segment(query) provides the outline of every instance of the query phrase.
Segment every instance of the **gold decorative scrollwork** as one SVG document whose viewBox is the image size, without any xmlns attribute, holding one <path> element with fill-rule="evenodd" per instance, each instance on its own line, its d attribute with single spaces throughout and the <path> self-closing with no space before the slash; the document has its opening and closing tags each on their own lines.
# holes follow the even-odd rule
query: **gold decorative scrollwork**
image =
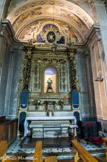
<svg viewBox="0 0 107 162">
<path fill-rule="evenodd" d="M 28 44 L 25 44 L 23 49 L 26 53 L 24 61 L 23 77 L 23 90 L 28 90 L 29 82 L 30 74 L 31 70 L 31 66 L 32 54 L 32 49 L 33 49 L 30 41 Z"/>
<path fill-rule="evenodd" d="M 77 91 L 80 91 L 80 81 L 78 80 L 76 80 L 76 87 Z"/>
<path fill-rule="evenodd" d="M 71 74 L 70 77 L 71 83 L 71 87 L 72 91 L 77 90 L 76 85 L 76 64 L 75 60 L 74 55 L 70 55 L 70 62 L 69 60 Z"/>
</svg>

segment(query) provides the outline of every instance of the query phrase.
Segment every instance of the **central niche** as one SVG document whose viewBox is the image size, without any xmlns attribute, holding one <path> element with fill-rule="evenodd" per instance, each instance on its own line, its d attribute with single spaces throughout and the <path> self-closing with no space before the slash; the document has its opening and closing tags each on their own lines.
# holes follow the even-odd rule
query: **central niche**
<svg viewBox="0 0 107 162">
<path fill-rule="evenodd" d="M 56 70 L 53 68 L 49 67 L 45 69 L 47 70 L 44 71 L 44 93 L 56 93 Z"/>
</svg>

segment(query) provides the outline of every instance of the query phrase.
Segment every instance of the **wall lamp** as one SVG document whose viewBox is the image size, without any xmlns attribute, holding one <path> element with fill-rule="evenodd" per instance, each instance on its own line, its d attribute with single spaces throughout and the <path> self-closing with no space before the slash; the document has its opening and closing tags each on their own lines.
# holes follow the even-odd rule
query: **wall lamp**
<svg viewBox="0 0 107 162">
<path fill-rule="evenodd" d="M 103 81 L 103 78 L 99 77 L 96 77 L 98 78 L 94 81 L 101 81 L 99 82 Z"/>
</svg>

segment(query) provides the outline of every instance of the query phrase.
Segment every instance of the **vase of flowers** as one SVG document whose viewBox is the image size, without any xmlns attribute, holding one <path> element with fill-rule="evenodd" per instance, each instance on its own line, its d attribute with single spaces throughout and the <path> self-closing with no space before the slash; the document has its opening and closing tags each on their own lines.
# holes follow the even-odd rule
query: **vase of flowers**
<svg viewBox="0 0 107 162">
<path fill-rule="evenodd" d="M 35 97 L 34 102 L 36 106 L 36 109 L 38 109 L 38 107 L 41 103 L 41 100 L 37 98 L 36 99 Z"/>
<path fill-rule="evenodd" d="M 59 104 L 61 107 L 62 108 L 63 108 L 64 102 L 63 98 L 61 98 L 60 97 Z"/>
<path fill-rule="evenodd" d="M 66 96 L 62 98 L 60 98 L 59 103 L 59 104 L 61 107 L 62 108 L 63 108 L 64 102 L 65 101 L 67 100 L 67 96 Z"/>
</svg>

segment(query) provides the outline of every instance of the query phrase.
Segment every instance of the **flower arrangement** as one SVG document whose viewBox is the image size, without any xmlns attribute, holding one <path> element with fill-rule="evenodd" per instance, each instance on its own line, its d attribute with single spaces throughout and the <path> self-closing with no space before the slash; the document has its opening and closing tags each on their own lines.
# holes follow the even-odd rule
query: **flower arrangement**
<svg viewBox="0 0 107 162">
<path fill-rule="evenodd" d="M 61 105 L 63 105 L 65 103 L 63 102 L 67 100 L 67 96 L 66 96 L 62 98 L 60 98 L 59 103 Z"/>
<path fill-rule="evenodd" d="M 31 100 L 31 104 L 34 105 L 35 105 L 35 109 L 36 111 L 39 107 L 39 106 L 42 102 L 39 98 L 35 98 Z"/>
<path fill-rule="evenodd" d="M 64 103 L 64 99 L 62 98 L 60 98 L 59 103 L 61 105 L 65 104 Z"/>
<path fill-rule="evenodd" d="M 36 105 L 39 105 L 41 102 L 41 100 L 37 98 L 34 99 Z"/>
</svg>

